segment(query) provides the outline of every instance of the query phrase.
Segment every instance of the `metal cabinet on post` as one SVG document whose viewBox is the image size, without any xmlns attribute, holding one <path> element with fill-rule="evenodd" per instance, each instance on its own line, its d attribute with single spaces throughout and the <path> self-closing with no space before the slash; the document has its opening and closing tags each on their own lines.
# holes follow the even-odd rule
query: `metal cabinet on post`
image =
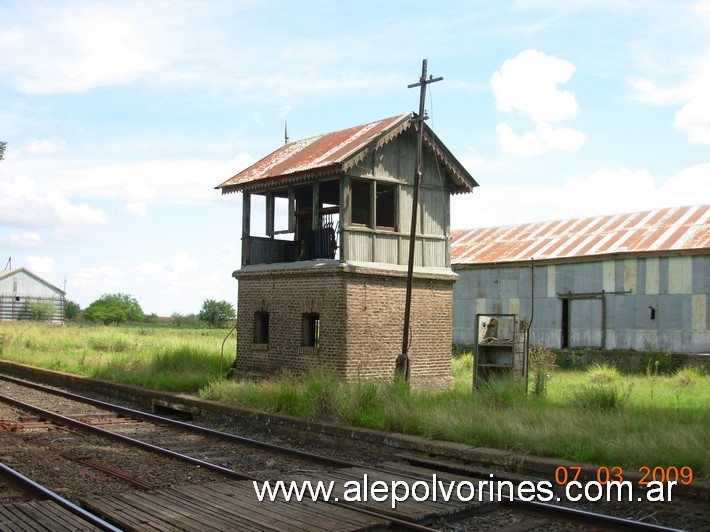
<svg viewBox="0 0 710 532">
<path fill-rule="evenodd" d="M 527 348 L 525 324 L 521 330 L 516 314 L 477 314 L 476 318 L 473 386 L 475 390 L 484 382 L 493 377 L 507 376 L 518 379 L 526 377 L 527 369 L 527 359 L 526 352 Z"/>
</svg>

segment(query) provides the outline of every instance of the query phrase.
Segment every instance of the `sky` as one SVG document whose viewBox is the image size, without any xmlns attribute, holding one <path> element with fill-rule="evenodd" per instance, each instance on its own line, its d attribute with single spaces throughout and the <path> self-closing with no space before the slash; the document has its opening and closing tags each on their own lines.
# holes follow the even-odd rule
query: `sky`
<svg viewBox="0 0 710 532">
<path fill-rule="evenodd" d="M 453 196 L 451 228 L 473 228 L 710 203 L 710 1 L 654 0 L 390 0 L 349 2 L 305 0 L 121 1 L 0 0 L 0 139 L 8 144 L 0 168 L 0 259 L 6 267 L 24 267 L 58 287 L 83 308 L 106 293 L 124 293 L 136 298 L 147 315 L 197 314 L 206 298 L 236 302 L 237 284 L 230 274 L 240 266 L 241 195 L 222 195 L 214 187 L 283 145 L 285 123 L 292 141 L 418 110 L 419 92 L 406 86 L 418 81 L 425 57 L 430 75 L 444 79 L 427 87 L 428 124 L 481 185 L 471 194 Z"/>
</svg>

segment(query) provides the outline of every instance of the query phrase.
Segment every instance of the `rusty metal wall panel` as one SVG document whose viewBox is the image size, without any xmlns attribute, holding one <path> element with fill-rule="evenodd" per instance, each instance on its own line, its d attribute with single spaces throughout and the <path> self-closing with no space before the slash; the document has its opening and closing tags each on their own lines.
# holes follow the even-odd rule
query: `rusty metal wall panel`
<svg viewBox="0 0 710 532">
<path fill-rule="evenodd" d="M 570 325 L 569 338 L 571 346 L 593 345 L 611 349 L 651 349 L 690 353 L 707 352 L 710 342 L 710 254 L 678 259 L 673 257 L 622 259 L 573 263 L 538 265 L 535 269 L 535 289 L 534 316 L 530 341 L 554 348 L 560 348 L 562 304 L 558 294 L 597 293 L 598 299 L 573 299 L 570 303 Z M 520 317 L 529 317 L 532 310 L 530 268 L 524 265 L 493 265 L 486 267 L 468 268 L 454 267 L 459 277 L 454 286 L 453 317 L 454 343 L 470 343 L 473 337 L 471 316 L 477 313 L 505 313 L 517 308 Z M 631 293 L 602 293 L 611 280 L 612 290 L 632 289 Z M 603 337 L 601 315 L 602 296 L 605 312 Z M 684 293 L 688 287 L 691 278 L 693 293 Z M 679 278 L 672 282 L 674 271 Z M 653 319 L 650 307 L 654 307 Z"/>
</svg>

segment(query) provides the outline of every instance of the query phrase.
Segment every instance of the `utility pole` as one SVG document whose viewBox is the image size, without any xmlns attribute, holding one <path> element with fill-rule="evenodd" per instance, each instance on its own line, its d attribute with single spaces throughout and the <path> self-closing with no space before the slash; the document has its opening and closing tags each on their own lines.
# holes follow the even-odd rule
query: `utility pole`
<svg viewBox="0 0 710 532">
<path fill-rule="evenodd" d="M 410 364 L 408 353 L 409 349 L 409 336 L 413 274 L 415 251 L 418 206 L 420 182 L 422 177 L 423 141 L 425 113 L 425 107 L 426 88 L 428 84 L 443 80 L 443 77 L 434 78 L 430 76 L 427 80 L 427 59 L 423 59 L 422 66 L 422 73 L 418 83 L 410 84 L 407 88 L 420 87 L 420 94 L 419 115 L 412 119 L 418 124 L 418 148 L 416 168 L 414 179 L 413 201 L 409 245 L 408 269 L 407 274 L 405 307 L 404 324 L 401 354 L 397 356 L 395 373 L 409 382 Z"/>
</svg>

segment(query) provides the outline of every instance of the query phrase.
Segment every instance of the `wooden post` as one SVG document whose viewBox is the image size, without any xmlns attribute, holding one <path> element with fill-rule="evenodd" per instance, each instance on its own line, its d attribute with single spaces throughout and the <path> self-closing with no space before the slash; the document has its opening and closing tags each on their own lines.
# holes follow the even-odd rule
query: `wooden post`
<svg viewBox="0 0 710 532">
<path fill-rule="evenodd" d="M 410 363 L 408 354 L 409 348 L 409 334 L 413 277 L 417 223 L 417 216 L 419 197 L 419 191 L 422 174 L 423 144 L 423 135 L 424 131 L 426 86 L 430 83 L 441 81 L 443 77 L 427 79 L 427 58 L 422 61 L 422 73 L 418 83 L 408 85 L 409 88 L 420 86 L 420 96 L 419 115 L 414 119 L 418 125 L 418 149 L 416 169 L 414 180 L 412 215 L 410 230 L 408 266 L 406 289 L 405 308 L 402 347 L 401 353 L 397 358 L 396 362 L 395 375 L 398 375 L 408 381 L 410 373 Z"/>
</svg>

